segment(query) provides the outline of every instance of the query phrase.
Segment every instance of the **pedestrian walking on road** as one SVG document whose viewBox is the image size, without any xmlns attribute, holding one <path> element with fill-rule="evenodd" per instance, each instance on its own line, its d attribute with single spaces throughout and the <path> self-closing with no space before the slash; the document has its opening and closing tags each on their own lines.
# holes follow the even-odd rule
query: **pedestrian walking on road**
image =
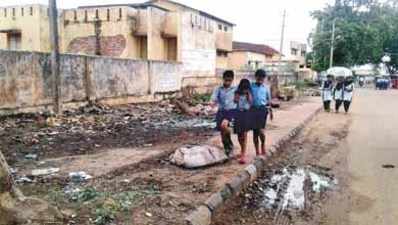
<svg viewBox="0 0 398 225">
<path fill-rule="evenodd" d="M 327 78 L 327 80 L 322 83 L 322 88 L 321 86 L 322 93 L 322 97 L 324 108 L 324 109 L 326 112 L 330 112 L 330 108 L 331 102 L 333 99 L 333 77 L 332 75 L 328 75 Z"/>
<path fill-rule="evenodd" d="M 348 113 L 349 111 L 353 96 L 354 88 L 354 81 L 353 77 L 349 76 L 351 77 L 347 77 L 344 83 L 344 90 L 343 97 L 345 113 Z"/>
<path fill-rule="evenodd" d="M 252 92 L 253 96 L 253 105 L 251 111 L 250 110 L 251 116 L 251 120 L 253 132 L 253 140 L 257 155 L 266 155 L 266 136 L 265 131 L 269 109 L 271 104 L 271 95 L 269 87 L 264 83 L 267 75 L 264 70 L 261 69 L 256 71 L 255 76 L 256 81 L 251 85 Z M 260 147 L 260 141 L 261 143 L 261 150 Z"/>
<path fill-rule="evenodd" d="M 344 99 L 344 86 L 345 80 L 344 82 L 344 77 L 337 77 L 337 82 L 334 88 L 333 93 L 334 98 L 335 102 L 335 112 L 338 113 L 340 108 L 343 103 Z"/>
<path fill-rule="evenodd" d="M 222 143 L 223 143 L 226 155 L 230 157 L 233 151 L 234 146 L 231 137 L 231 133 L 232 133 L 231 129 L 237 105 L 234 100 L 236 88 L 232 85 L 234 78 L 234 72 L 230 70 L 224 72 L 223 77 L 223 85 L 214 90 L 213 95 L 212 93 L 211 100 L 213 105 L 218 105 L 218 111 L 216 115 L 217 130 L 220 131 Z"/>
<path fill-rule="evenodd" d="M 246 79 L 242 79 L 239 85 L 235 94 L 235 102 L 237 105 L 237 110 L 235 115 L 234 132 L 238 135 L 238 139 L 241 147 L 241 153 L 239 156 L 239 163 L 244 164 L 246 163 L 247 139 L 247 133 L 251 130 L 250 121 L 250 110 L 252 105 L 253 99 L 251 91 L 251 85 L 250 81 Z"/>
</svg>

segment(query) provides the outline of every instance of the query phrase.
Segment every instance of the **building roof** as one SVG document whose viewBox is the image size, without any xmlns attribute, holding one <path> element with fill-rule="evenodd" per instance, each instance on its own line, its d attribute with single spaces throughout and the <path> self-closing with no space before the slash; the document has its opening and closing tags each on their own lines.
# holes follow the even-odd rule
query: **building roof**
<svg viewBox="0 0 398 225">
<path fill-rule="evenodd" d="M 114 7 L 129 7 L 133 8 L 142 9 L 149 7 L 154 7 L 165 11 L 169 11 L 169 10 L 159 6 L 152 4 L 149 2 L 144 2 L 146 3 L 128 4 L 113 4 L 99 5 L 95 5 L 79 6 L 78 9 L 84 9 L 97 8 Z"/>
<path fill-rule="evenodd" d="M 280 52 L 271 47 L 267 45 L 261 44 L 257 44 L 242 42 L 233 42 L 233 51 L 245 51 L 257 53 L 262 54 L 269 56 L 274 56 L 272 55 L 280 54 Z"/>
<path fill-rule="evenodd" d="M 131 4 L 115 4 L 99 5 L 85 6 L 81 6 L 77 7 L 80 9 L 91 8 L 114 7 L 123 7 L 121 6 L 136 8 L 140 8 L 155 7 L 166 11 L 170 11 L 168 10 L 155 4 L 153 4 L 160 0 L 150 0 L 148 1 L 143 3 Z M 191 7 L 174 1 L 168 0 L 163 0 L 161 1 L 166 1 L 172 4 L 173 4 L 199 12 L 200 15 L 204 16 L 219 22 L 224 23 L 231 26 L 235 26 L 235 24 L 215 16 L 208 13 Z"/>
<path fill-rule="evenodd" d="M 196 9 L 186 5 L 179 3 L 175 1 L 169 0 L 150 0 L 146 3 L 154 3 L 160 1 L 166 1 L 173 4 L 186 8 L 196 11 L 198 11 L 200 15 L 204 16 L 219 22 L 224 23 L 230 26 L 235 26 L 235 24 L 231 22 L 225 20 L 215 16 L 204 11 Z"/>
</svg>

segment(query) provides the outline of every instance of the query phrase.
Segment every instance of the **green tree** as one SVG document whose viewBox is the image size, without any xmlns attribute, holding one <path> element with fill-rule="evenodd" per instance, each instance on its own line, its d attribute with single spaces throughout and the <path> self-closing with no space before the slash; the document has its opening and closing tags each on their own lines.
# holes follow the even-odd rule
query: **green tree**
<svg viewBox="0 0 398 225">
<path fill-rule="evenodd" d="M 334 6 L 329 5 L 322 10 L 312 12 L 312 17 L 318 21 L 316 29 L 310 34 L 310 38 L 313 50 L 313 69 L 320 71 L 328 69 L 330 57 L 331 40 L 331 36 L 333 21 L 336 22 L 334 61 L 334 65 L 339 66 L 350 66 L 371 63 L 378 64 L 381 60 L 382 56 L 387 53 L 398 53 L 398 13 L 396 1 L 387 1 L 382 3 L 376 0 L 337 0 Z M 392 60 L 391 64 L 393 69 L 398 68 L 398 55 L 392 54 L 391 56 Z"/>
</svg>

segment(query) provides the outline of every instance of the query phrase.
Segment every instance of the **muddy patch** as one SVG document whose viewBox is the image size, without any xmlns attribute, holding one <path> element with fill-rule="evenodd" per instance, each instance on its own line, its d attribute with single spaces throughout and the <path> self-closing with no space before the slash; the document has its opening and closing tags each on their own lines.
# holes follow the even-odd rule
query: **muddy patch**
<svg viewBox="0 0 398 225">
<path fill-rule="evenodd" d="M 303 210 L 306 208 L 306 204 L 311 204 L 311 200 L 307 197 L 313 193 L 322 193 L 335 187 L 338 183 L 337 179 L 334 178 L 333 175 L 326 173 L 328 169 L 324 168 L 310 166 L 298 168 L 293 166 L 290 166 L 274 172 L 274 173 L 267 176 L 252 187 L 249 191 L 253 193 L 248 196 L 252 197 L 247 199 L 248 203 L 249 204 L 254 205 L 259 208 L 276 209 L 278 213 L 283 213 L 284 211 L 299 210 Z"/>
</svg>

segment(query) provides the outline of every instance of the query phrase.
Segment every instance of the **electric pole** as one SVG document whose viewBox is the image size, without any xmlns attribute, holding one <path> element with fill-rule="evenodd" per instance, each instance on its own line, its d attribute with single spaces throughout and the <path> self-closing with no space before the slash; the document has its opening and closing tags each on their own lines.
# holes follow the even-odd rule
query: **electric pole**
<svg viewBox="0 0 398 225">
<path fill-rule="evenodd" d="M 49 0 L 49 21 L 50 31 L 51 51 L 51 67 L 52 81 L 53 97 L 54 111 L 57 115 L 61 113 L 60 87 L 61 80 L 60 77 L 60 64 L 59 45 L 58 22 L 58 14 L 56 0 Z"/>
<path fill-rule="evenodd" d="M 330 68 L 334 67 L 333 66 L 334 50 L 335 37 L 335 33 L 336 19 L 333 20 L 332 31 L 331 43 L 330 56 Z"/>
<path fill-rule="evenodd" d="M 283 52 L 284 42 L 285 29 L 286 17 L 286 10 L 284 10 L 283 17 L 281 36 L 280 47 L 280 62 L 282 59 Z"/>
</svg>

